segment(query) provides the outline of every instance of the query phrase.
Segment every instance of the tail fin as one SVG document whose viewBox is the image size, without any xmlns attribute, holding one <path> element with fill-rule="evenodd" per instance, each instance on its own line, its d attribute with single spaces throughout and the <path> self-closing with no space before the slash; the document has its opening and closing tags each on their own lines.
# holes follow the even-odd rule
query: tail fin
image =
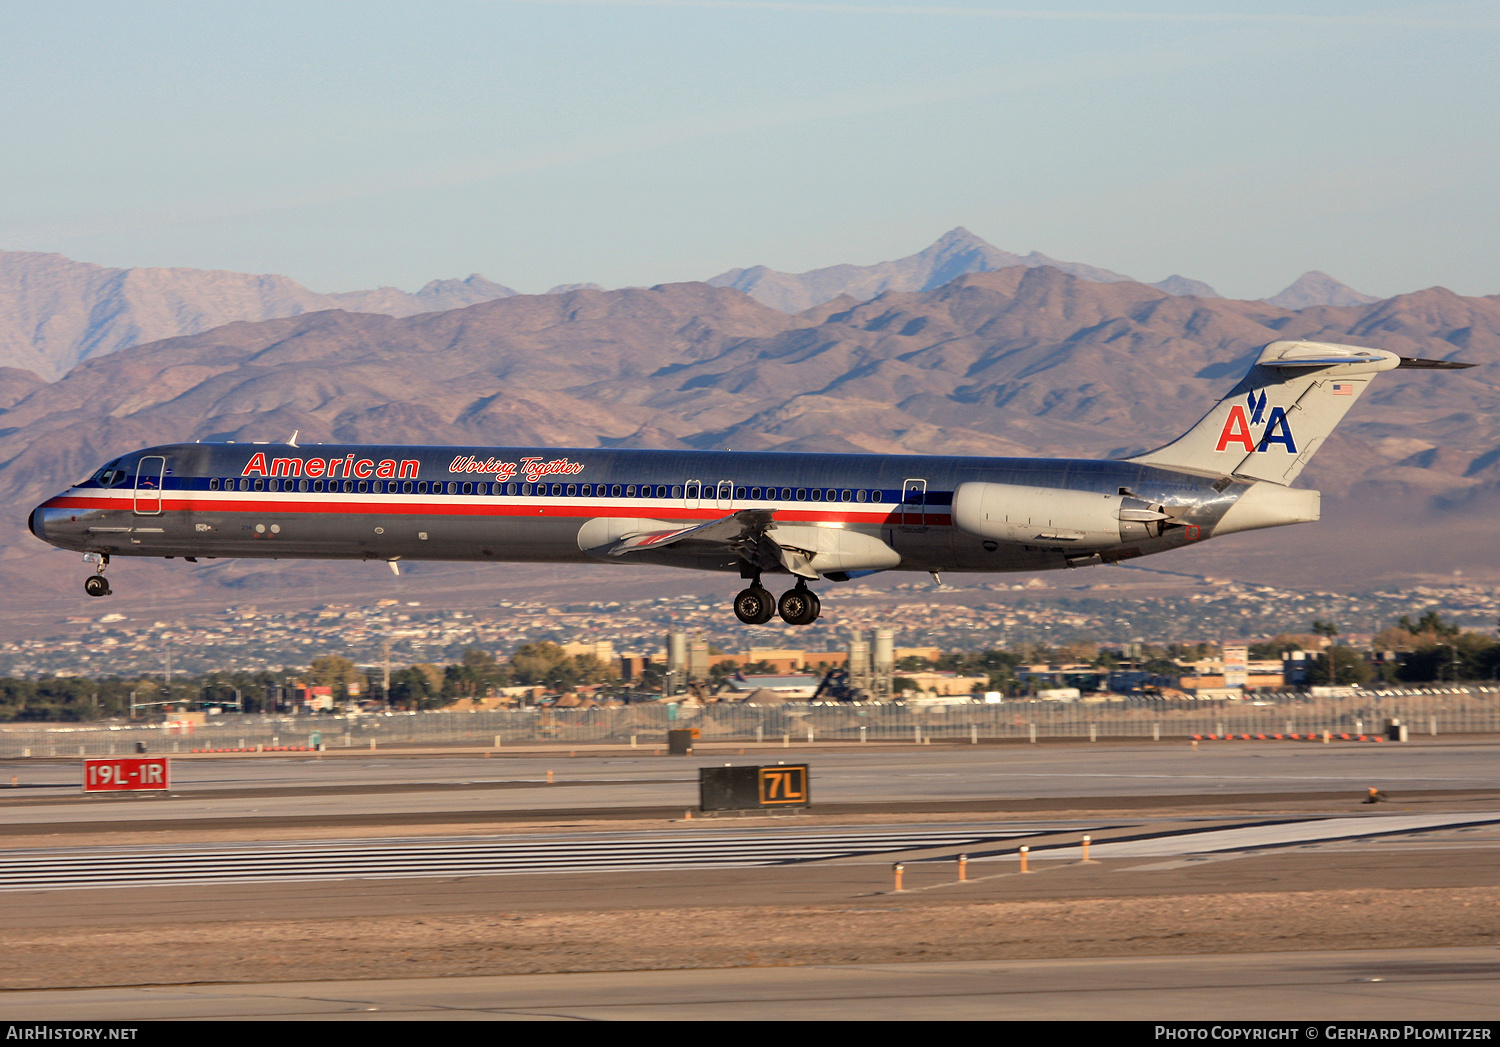
<svg viewBox="0 0 1500 1047">
<path fill-rule="evenodd" d="M 1335 344 L 1299 341 L 1275 341 L 1264 348 L 1246 376 L 1194 427 L 1172 443 L 1128 460 L 1187 472 L 1291 484 L 1377 373 L 1401 366 L 1469 366 L 1431 361 L 1408 361 L 1388 351 Z"/>
</svg>

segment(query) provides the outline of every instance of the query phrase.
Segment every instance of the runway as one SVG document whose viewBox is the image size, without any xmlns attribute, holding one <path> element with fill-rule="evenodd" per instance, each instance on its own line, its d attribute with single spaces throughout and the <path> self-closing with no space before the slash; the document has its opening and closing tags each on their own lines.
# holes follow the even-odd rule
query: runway
<svg viewBox="0 0 1500 1047">
<path fill-rule="evenodd" d="M 230 847 L 207 845 L 12 850 L 0 855 L 0 892 L 73 890 L 183 885 L 548 874 L 567 875 L 654 870 L 719 869 L 859 862 L 951 862 L 961 852 L 981 871 L 998 862 L 1016 862 L 1023 843 L 1037 862 L 1082 860 L 1081 834 L 1107 834 L 1091 846 L 1091 860 L 1229 855 L 1242 856 L 1268 850 L 1500 826 L 1500 811 L 1413 815 L 1375 815 L 1342 818 L 1242 819 L 1239 825 L 1159 826 L 1149 822 L 955 825 L 939 829 L 915 825 L 821 827 L 815 830 L 766 825 L 732 829 L 678 827 L 630 833 L 589 832 L 264 843 Z M 1500 833 L 1468 841 L 1469 846 L 1500 845 Z"/>
<path fill-rule="evenodd" d="M 1127 958 L 753 968 L 155 987 L 0 993 L 0 1021 L 205 1020 L 633 1021 L 718 1020 L 960 1021 L 971 1020 L 1226 1021 L 1254 1019 L 1285 1022 L 1287 1028 L 1341 1021 L 1412 1021 L 1414 1014 L 1440 1015 L 1444 1022 L 1492 1023 L 1500 1019 L 1500 948 L 1472 948 Z"/>
<path fill-rule="evenodd" d="M 7 853 L 0 861 L 0 891 L 86 889 L 183 884 L 502 875 L 536 873 L 590 873 L 653 869 L 732 868 L 781 865 L 958 847 L 993 847 L 1004 841 L 1043 835 L 1045 829 L 1017 830 L 996 826 L 943 830 L 899 826 L 878 830 L 803 831 L 761 828 L 731 831 L 548 834 L 430 840 L 396 839 L 240 847 L 146 847 L 112 850 L 42 850 Z"/>
<path fill-rule="evenodd" d="M 644 755 L 370 756 L 184 760 L 174 763 L 174 795 L 152 799 L 80 797 L 74 764 L 12 761 L 17 788 L 0 790 L 0 988 L 0 1014 L 22 1018 L 249 1017 L 622 1020 L 658 1017 L 835 1017 L 845 1019 L 1003 1017 L 1274 1017 L 1293 1004 L 1311 1016 L 1479 1017 L 1494 994 L 1500 799 L 1500 745 L 1484 739 L 1355 748 L 1254 745 L 1208 752 L 1178 745 L 964 746 L 810 752 L 814 804 L 810 815 L 685 821 L 705 759 Z M 729 762 L 773 764 L 782 754 L 748 753 Z M 1371 785 L 1387 791 L 1389 803 L 1361 804 Z M 957 855 L 968 855 L 967 880 L 958 880 Z M 891 866 L 906 869 L 899 894 Z"/>
<path fill-rule="evenodd" d="M 15 777 L 16 789 L 0 788 L 0 839 L 27 826 L 52 832 L 70 825 L 93 832 L 119 831 L 120 826 L 191 822 L 195 832 L 214 822 L 379 825 L 504 820 L 516 813 L 556 809 L 576 815 L 634 809 L 656 819 L 697 805 L 697 767 L 725 763 L 811 762 L 815 808 L 850 813 L 949 804 L 951 809 L 1043 810 L 1085 806 L 1085 799 L 1149 806 L 1163 796 L 1204 807 L 1245 797 L 1361 798 L 1372 785 L 1396 799 L 1446 792 L 1488 792 L 1500 800 L 1500 745 L 1488 740 L 1469 743 L 1450 741 L 1362 747 L 1242 743 L 1195 750 L 1182 742 L 1044 747 L 1013 745 L 814 750 L 803 756 L 796 747 L 706 758 L 619 754 L 569 757 L 566 750 L 544 755 L 444 755 L 420 758 L 362 754 L 316 757 L 182 759 L 174 761 L 171 797 L 78 796 L 79 766 L 76 761 L 8 761 L 0 765 L 0 783 Z"/>
</svg>

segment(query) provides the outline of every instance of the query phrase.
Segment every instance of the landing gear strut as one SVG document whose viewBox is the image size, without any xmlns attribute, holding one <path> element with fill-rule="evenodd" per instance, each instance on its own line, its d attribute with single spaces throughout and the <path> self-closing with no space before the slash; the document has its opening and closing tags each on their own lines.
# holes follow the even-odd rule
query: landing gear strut
<svg viewBox="0 0 1500 1047">
<path fill-rule="evenodd" d="M 86 578 L 84 584 L 85 592 L 92 597 L 102 597 L 111 595 L 112 591 L 104 574 L 109 562 L 109 557 L 107 553 L 97 554 L 96 573 Z M 90 554 L 86 559 L 92 559 L 96 554 Z"/>
</svg>

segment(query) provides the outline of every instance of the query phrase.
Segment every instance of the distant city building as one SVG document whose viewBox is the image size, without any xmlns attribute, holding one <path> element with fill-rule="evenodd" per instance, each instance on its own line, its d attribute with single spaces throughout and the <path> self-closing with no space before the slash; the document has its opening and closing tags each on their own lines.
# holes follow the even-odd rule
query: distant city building
<svg viewBox="0 0 1500 1047">
<path fill-rule="evenodd" d="M 596 658 L 603 664 L 607 665 L 615 659 L 615 651 L 613 642 L 608 640 L 571 642 L 560 645 L 562 650 L 569 658 L 587 655 Z"/>
<path fill-rule="evenodd" d="M 639 680 L 647 668 L 653 663 L 653 659 L 650 655 L 636 654 L 622 654 L 619 658 L 619 666 L 622 679 L 628 682 Z"/>
<path fill-rule="evenodd" d="M 688 649 L 687 675 L 689 680 L 707 680 L 709 676 L 710 665 L 709 642 L 699 633 L 690 643 Z"/>
<path fill-rule="evenodd" d="M 329 686 L 308 686 L 293 688 L 292 693 L 294 704 L 312 711 L 331 711 L 334 707 L 333 687 Z"/>
<path fill-rule="evenodd" d="M 1181 675 L 1178 686 L 1201 697 L 1208 691 L 1232 693 L 1237 696 L 1248 690 L 1276 690 L 1286 686 L 1287 681 L 1282 660 L 1250 660 L 1249 645 L 1241 642 L 1225 642 L 1220 645 L 1222 657 L 1198 660 L 1192 664 L 1192 671 Z"/>
<path fill-rule="evenodd" d="M 894 677 L 895 655 L 894 643 L 895 629 L 887 627 L 875 629 L 872 651 L 872 673 L 870 694 L 877 701 L 890 701 L 894 696 Z"/>
<path fill-rule="evenodd" d="M 988 690 L 989 676 L 967 676 L 952 672 L 928 671 L 898 673 L 900 677 L 914 683 L 919 694 L 926 694 L 934 696 L 947 696 L 970 695 Z"/>
<path fill-rule="evenodd" d="M 839 613 L 795 632 L 752 631 L 722 622 L 722 597 L 693 594 L 619 602 L 580 602 L 558 606 L 536 601 L 500 599 L 494 607 L 461 611 L 395 599 L 278 610 L 243 605 L 211 611 L 180 610 L 84 616 L 71 612 L 49 637 L 16 631 L 0 637 L 0 677 L 163 675 L 167 651 L 176 676 L 216 672 L 272 673 L 282 681 L 252 688 L 244 696 L 252 708 L 291 707 L 295 701 L 284 681 L 320 657 L 336 653 L 368 671 L 373 683 L 412 664 L 459 664 L 470 649 L 509 654 L 524 644 L 611 644 L 623 676 L 636 681 L 648 666 L 668 669 L 668 632 L 683 633 L 678 694 L 687 688 L 687 638 L 697 635 L 727 653 L 708 657 L 709 669 L 765 651 L 798 650 L 801 661 L 787 669 L 848 667 L 850 678 L 860 676 L 845 649 L 855 641 L 869 645 L 869 684 L 855 689 L 879 698 L 888 694 L 883 682 L 898 659 L 913 656 L 931 661 L 945 654 L 1088 641 L 1121 651 L 1141 671 L 1148 647 L 1220 637 L 1261 637 L 1305 633 L 1315 618 L 1340 622 L 1340 643 L 1379 633 L 1402 616 L 1434 607 L 1446 621 L 1491 635 L 1500 609 L 1500 591 L 1469 583 L 1349 593 L 1307 592 L 1277 587 L 1184 585 L 1184 589 L 1152 596 L 1149 607 L 1132 597 L 1083 595 L 1037 601 L 1039 584 L 959 579 L 967 591 L 964 602 L 933 603 L 922 583 L 906 583 L 887 593 L 853 583 L 836 588 Z M 1313 653 L 1267 663 L 1245 659 L 1246 688 L 1308 685 L 1306 674 L 1322 644 L 1308 641 Z M 1240 660 L 1226 649 L 1225 657 L 1181 670 L 1190 677 L 1233 677 Z M 802 647 L 746 648 L 776 635 Z M 1118 673 L 1107 682 L 1116 693 L 1132 689 Z M 1075 686 L 1075 681 L 1036 681 L 1036 687 Z M 1154 673 L 1145 686 L 1171 686 Z"/>
<path fill-rule="evenodd" d="M 1248 644 L 1222 644 L 1224 686 L 1244 688 L 1248 684 L 1249 672 L 1249 657 Z"/>
<path fill-rule="evenodd" d="M 798 649 L 751 647 L 735 659 L 740 665 L 749 666 L 765 664 L 771 666 L 778 672 L 794 672 L 805 668 L 836 668 L 846 666 L 848 659 L 848 651 L 824 652 L 809 652 Z"/>
<path fill-rule="evenodd" d="M 1284 686 L 1297 687 L 1304 687 L 1310 684 L 1310 671 L 1316 661 L 1316 655 L 1308 651 L 1297 650 L 1286 652 L 1282 664 Z"/>
</svg>

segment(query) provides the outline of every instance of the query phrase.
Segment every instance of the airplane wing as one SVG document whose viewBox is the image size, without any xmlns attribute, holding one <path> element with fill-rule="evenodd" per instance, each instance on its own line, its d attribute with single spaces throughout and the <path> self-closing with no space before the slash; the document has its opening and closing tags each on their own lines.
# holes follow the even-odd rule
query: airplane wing
<svg viewBox="0 0 1500 1047">
<path fill-rule="evenodd" d="M 820 576 L 810 565 L 808 553 L 781 545 L 768 534 L 775 529 L 774 510 L 740 510 L 723 518 L 685 528 L 629 534 L 621 537 L 605 551 L 605 556 L 620 557 L 636 552 L 653 551 L 678 543 L 707 543 L 726 547 L 746 562 L 763 570 L 781 567 L 801 578 L 816 579 Z"/>
</svg>

